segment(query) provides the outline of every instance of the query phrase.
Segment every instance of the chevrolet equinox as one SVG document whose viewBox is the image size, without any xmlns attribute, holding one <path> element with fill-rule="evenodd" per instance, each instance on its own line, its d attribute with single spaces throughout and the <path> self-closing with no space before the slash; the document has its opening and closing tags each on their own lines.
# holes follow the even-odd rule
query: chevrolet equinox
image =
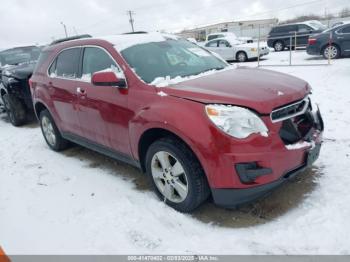
<svg viewBox="0 0 350 262">
<path fill-rule="evenodd" d="M 231 66 L 215 54 L 188 41 L 169 35 L 154 33 L 138 33 L 97 38 L 77 39 L 54 44 L 43 50 L 30 83 L 35 111 L 40 123 L 43 135 L 49 147 L 56 151 L 64 150 L 70 141 L 140 168 L 149 178 L 158 197 L 170 206 L 181 212 L 192 212 L 210 196 L 217 205 L 232 208 L 264 196 L 274 189 L 312 165 L 319 155 L 322 141 L 323 123 L 319 109 L 311 99 L 311 87 L 303 80 L 284 74 L 266 70 Z"/>
</svg>

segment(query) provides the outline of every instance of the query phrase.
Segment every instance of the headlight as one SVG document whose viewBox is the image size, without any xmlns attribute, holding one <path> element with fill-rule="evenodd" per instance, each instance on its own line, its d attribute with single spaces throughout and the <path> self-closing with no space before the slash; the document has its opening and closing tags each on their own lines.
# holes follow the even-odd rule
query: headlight
<svg viewBox="0 0 350 262">
<path fill-rule="evenodd" d="M 262 120 L 253 112 L 247 109 L 240 107 L 235 106 L 217 105 L 207 105 L 205 109 L 206 109 L 206 113 L 211 121 L 219 128 L 229 135 L 239 139 L 243 139 L 248 137 L 252 134 L 260 134 L 265 137 L 269 136 L 268 135 L 268 129 Z"/>
</svg>

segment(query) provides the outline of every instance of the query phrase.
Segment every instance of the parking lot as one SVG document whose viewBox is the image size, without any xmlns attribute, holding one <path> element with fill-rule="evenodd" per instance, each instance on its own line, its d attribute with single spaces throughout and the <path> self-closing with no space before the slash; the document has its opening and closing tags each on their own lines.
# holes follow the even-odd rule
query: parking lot
<svg viewBox="0 0 350 262">
<path fill-rule="evenodd" d="M 350 122 L 349 110 L 350 104 L 350 59 L 334 60 L 329 67 L 325 60 L 308 56 L 302 51 L 293 52 L 293 63 L 300 65 L 288 67 L 289 52 L 272 53 L 261 61 L 264 70 L 275 70 L 302 78 L 308 81 L 313 88 L 313 99 L 319 103 L 325 122 L 324 144 L 320 158 L 312 168 L 265 199 L 237 210 L 227 210 L 214 206 L 210 201 L 191 215 L 178 213 L 158 200 L 151 190 L 146 178 L 137 169 L 77 146 L 58 154 L 48 149 L 36 121 L 17 129 L 9 124 L 5 114 L 0 114 L 0 242 L 9 254 L 117 254 L 133 253 L 146 254 L 171 253 L 206 254 L 350 254 L 350 249 L 347 240 L 350 233 L 350 196 L 348 186 L 350 182 L 350 134 L 348 129 Z M 258 64 L 254 61 L 243 65 L 254 67 Z"/>
</svg>

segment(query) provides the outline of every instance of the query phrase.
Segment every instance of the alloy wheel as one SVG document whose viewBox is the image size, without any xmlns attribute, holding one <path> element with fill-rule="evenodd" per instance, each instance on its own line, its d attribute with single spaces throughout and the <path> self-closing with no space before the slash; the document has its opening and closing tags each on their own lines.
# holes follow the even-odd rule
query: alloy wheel
<svg viewBox="0 0 350 262">
<path fill-rule="evenodd" d="M 52 124 L 49 118 L 45 116 L 42 119 L 42 127 L 44 135 L 48 143 L 52 146 L 54 146 L 56 143 L 56 137 L 54 129 Z"/>
<path fill-rule="evenodd" d="M 179 203 L 183 202 L 186 198 L 188 194 L 188 180 L 184 169 L 182 165 L 174 156 L 169 153 L 164 151 L 160 151 L 155 154 L 152 159 L 151 166 L 152 177 L 158 189 L 165 199 L 175 203 Z"/>
<path fill-rule="evenodd" d="M 329 46 L 325 49 L 324 53 L 325 57 L 332 59 L 335 59 L 338 55 L 338 49 L 334 46 Z"/>
</svg>

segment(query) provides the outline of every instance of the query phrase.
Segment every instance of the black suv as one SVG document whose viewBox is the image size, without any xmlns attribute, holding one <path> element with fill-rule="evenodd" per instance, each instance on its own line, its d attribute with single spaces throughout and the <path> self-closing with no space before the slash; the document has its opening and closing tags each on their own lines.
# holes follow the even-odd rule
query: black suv
<svg viewBox="0 0 350 262">
<path fill-rule="evenodd" d="M 272 29 L 269 34 L 267 43 L 270 48 L 274 48 L 276 52 L 279 52 L 291 47 L 295 49 L 295 46 L 299 47 L 303 47 L 307 46 L 309 36 L 313 34 L 322 32 L 327 28 L 318 21 L 310 21 L 308 22 L 280 25 L 273 28 Z"/>
<path fill-rule="evenodd" d="M 2 102 L 11 122 L 15 126 L 20 126 L 25 122 L 29 113 L 33 113 L 33 107 L 29 84 L 29 80 L 34 70 L 36 63 L 41 51 L 41 48 L 34 46 L 29 46 L 25 47 L 19 47 L 10 49 L 0 52 L 0 102 Z"/>
<path fill-rule="evenodd" d="M 341 24 L 324 32 L 320 34 L 314 35 L 310 37 L 307 49 L 307 53 L 310 55 L 323 55 L 326 59 L 331 58 L 329 59 L 334 59 L 345 56 L 350 56 L 350 21 L 349 23 Z"/>
</svg>

